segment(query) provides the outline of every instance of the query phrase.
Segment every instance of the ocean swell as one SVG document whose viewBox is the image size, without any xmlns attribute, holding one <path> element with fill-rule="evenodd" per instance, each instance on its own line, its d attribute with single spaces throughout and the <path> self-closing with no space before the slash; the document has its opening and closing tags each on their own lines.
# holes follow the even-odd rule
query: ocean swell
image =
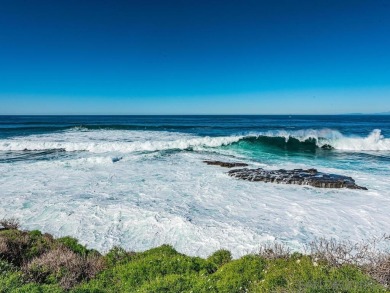
<svg viewBox="0 0 390 293">
<path fill-rule="evenodd" d="M 252 133 L 245 135 L 237 135 L 214 137 L 202 137 L 176 133 L 162 132 L 147 132 L 134 131 L 130 133 L 126 131 L 113 132 L 103 131 L 84 132 L 84 129 L 74 129 L 63 134 L 39 135 L 0 140 L 0 151 L 40 151 L 49 150 L 84 151 L 95 153 L 116 152 L 120 153 L 147 152 L 171 150 L 196 150 L 208 148 L 215 148 L 225 146 L 245 147 L 246 145 L 275 147 L 287 150 L 312 151 L 319 149 L 333 149 L 345 151 L 390 151 L 390 139 L 384 137 L 379 129 L 375 129 L 367 137 L 345 136 L 338 131 L 329 129 L 315 130 L 305 130 L 291 131 L 279 130 L 256 133 Z"/>
<path fill-rule="evenodd" d="M 0 151 L 20 151 L 27 150 L 31 151 L 44 150 L 63 149 L 67 151 L 87 151 L 95 153 L 116 152 L 125 153 L 158 151 L 174 149 L 185 150 L 200 147 L 217 147 L 230 144 L 238 141 L 243 137 L 237 136 L 230 136 L 226 137 L 210 137 L 186 138 L 169 141 L 136 141 L 128 142 L 116 141 L 78 142 L 56 141 L 36 141 L 10 140 L 0 143 Z"/>
<path fill-rule="evenodd" d="M 256 143 L 284 148 L 290 150 L 314 150 L 320 148 L 341 150 L 348 151 L 390 151 L 390 139 L 385 138 L 381 133 L 381 130 L 377 129 L 373 130 L 367 137 L 345 136 L 338 131 L 328 129 L 316 130 L 312 130 L 287 131 L 283 130 L 279 131 L 269 131 L 253 135 L 247 136 L 241 140 L 250 143 Z"/>
</svg>

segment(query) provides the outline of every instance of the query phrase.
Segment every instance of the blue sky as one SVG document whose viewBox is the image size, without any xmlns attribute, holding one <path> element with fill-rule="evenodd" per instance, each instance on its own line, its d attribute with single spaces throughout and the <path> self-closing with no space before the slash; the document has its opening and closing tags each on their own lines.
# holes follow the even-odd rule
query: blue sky
<svg viewBox="0 0 390 293">
<path fill-rule="evenodd" d="M 390 110 L 390 1 L 286 1 L 204 1 L 200 0 L 162 1 L 85 1 L 73 0 L 41 1 L 2 0 L 0 4 L 0 114 L 331 114 L 357 112 L 381 112 Z"/>
</svg>

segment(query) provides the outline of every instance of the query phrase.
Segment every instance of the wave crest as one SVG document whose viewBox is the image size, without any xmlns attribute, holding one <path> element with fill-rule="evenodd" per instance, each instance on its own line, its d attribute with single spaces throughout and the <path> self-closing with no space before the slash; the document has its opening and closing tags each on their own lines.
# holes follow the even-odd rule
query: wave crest
<svg viewBox="0 0 390 293">
<path fill-rule="evenodd" d="M 236 142 L 240 140 L 243 136 L 229 136 L 227 137 L 210 137 L 188 138 L 184 138 L 176 140 L 166 141 L 144 141 L 122 142 L 123 141 L 113 142 L 102 141 L 94 142 L 74 142 L 52 141 L 35 141 L 11 140 L 1 143 L 0 144 L 0 150 L 5 151 L 41 150 L 54 149 L 63 149 L 67 151 L 87 151 L 95 153 L 116 152 L 124 153 L 139 152 L 146 152 L 176 149 L 182 150 L 203 147 L 218 147 Z"/>
<path fill-rule="evenodd" d="M 275 131 L 270 131 L 253 134 L 215 137 L 196 137 L 188 135 L 167 132 L 166 134 L 158 132 L 141 135 L 141 131 L 137 134 L 133 134 L 134 141 L 127 141 L 126 132 L 115 133 L 102 131 L 96 132 L 94 136 L 88 137 L 82 129 L 75 130 L 72 132 L 67 132 L 72 135 L 66 137 L 53 135 L 21 137 L 14 139 L 4 140 L 0 141 L 0 151 L 18 151 L 31 150 L 35 151 L 50 150 L 81 151 L 86 151 L 94 153 L 116 152 L 123 153 L 160 151 L 167 150 L 178 150 L 210 148 L 214 148 L 231 145 L 239 145 L 243 143 L 256 144 L 267 146 L 283 148 L 287 150 L 314 150 L 326 147 L 344 151 L 390 151 L 390 139 L 385 138 L 379 129 L 375 129 L 366 137 L 354 137 L 344 136 L 338 131 L 328 129 L 316 130 L 309 130 L 287 131 L 283 130 Z"/>
<path fill-rule="evenodd" d="M 314 150 L 318 148 L 332 148 L 337 150 L 354 151 L 390 151 L 390 139 L 385 138 L 381 133 L 381 129 L 374 129 L 367 137 L 345 136 L 338 131 L 328 129 L 316 130 L 312 130 L 287 131 L 283 130 L 277 131 L 269 131 L 248 136 L 247 136 L 241 140 L 251 143 L 258 143 L 268 145 L 277 146 L 291 150 Z"/>
</svg>

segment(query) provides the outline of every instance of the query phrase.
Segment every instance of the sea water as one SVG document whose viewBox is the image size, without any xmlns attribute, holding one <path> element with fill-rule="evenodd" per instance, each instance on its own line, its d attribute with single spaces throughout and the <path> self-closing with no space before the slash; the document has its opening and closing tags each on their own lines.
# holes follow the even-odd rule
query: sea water
<svg viewBox="0 0 390 293">
<path fill-rule="evenodd" d="M 170 244 L 183 253 L 205 257 L 220 248 L 230 249 L 235 257 L 256 251 L 261 244 L 271 241 L 279 241 L 294 249 L 300 250 L 315 238 L 322 237 L 356 241 L 390 233 L 390 116 L 345 115 L 341 116 L 0 116 L 0 217 L 17 217 L 25 229 L 38 229 L 59 236 L 71 235 L 89 247 L 105 252 L 116 244 L 137 252 L 163 244 Z M 369 190 L 326 189 L 304 186 L 242 181 L 228 176 L 226 168 L 206 165 L 204 160 L 248 163 L 250 168 L 278 169 L 315 168 L 320 171 L 353 177 L 359 185 Z"/>
</svg>

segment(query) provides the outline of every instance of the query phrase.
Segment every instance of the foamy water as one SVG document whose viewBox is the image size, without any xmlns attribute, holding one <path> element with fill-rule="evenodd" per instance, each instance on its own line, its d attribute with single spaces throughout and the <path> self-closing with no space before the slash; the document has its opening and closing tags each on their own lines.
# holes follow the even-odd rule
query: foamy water
<svg viewBox="0 0 390 293">
<path fill-rule="evenodd" d="M 180 251 L 192 255 L 207 256 L 217 249 L 224 248 L 231 250 L 236 257 L 254 251 L 264 242 L 278 240 L 297 250 L 316 237 L 358 240 L 390 232 L 390 172 L 388 152 L 389 139 L 373 128 L 366 136 L 342 134 L 339 130 L 321 129 L 252 131 L 213 136 L 177 131 L 123 130 L 71 128 L 67 130 L 3 137 L 0 141 L 2 160 L 0 164 L 0 217 L 19 217 L 25 229 L 38 229 L 59 236 L 72 235 L 89 247 L 105 251 L 116 245 L 139 251 L 167 243 L 171 244 Z M 260 167 L 269 169 L 316 168 L 320 171 L 352 176 L 360 186 L 366 186 L 368 190 L 329 189 L 242 181 L 229 177 L 226 173 L 229 169 L 203 164 L 205 160 L 239 161 L 249 163 L 251 167 Z M 258 136 L 294 138 L 302 142 L 314 137 L 317 145 L 330 144 L 336 149 L 328 152 L 286 152 L 279 154 L 261 141 L 247 139 Z M 62 150 L 54 155 L 40 152 L 54 149 Z M 356 151 L 377 151 L 369 153 Z"/>
<path fill-rule="evenodd" d="M 296 139 L 302 142 L 312 139 L 316 141 L 316 145 L 319 147 L 326 145 L 332 146 L 335 150 L 358 151 L 390 151 L 390 139 L 383 136 L 380 129 L 374 129 L 370 134 L 365 137 L 356 136 L 356 135 L 345 136 L 336 130 L 326 129 L 307 129 L 303 130 L 297 130 L 293 131 L 283 130 L 269 131 L 251 134 L 251 136 L 258 137 L 264 136 L 265 137 L 277 137 L 284 138 L 286 142 L 291 138 Z"/>
</svg>

